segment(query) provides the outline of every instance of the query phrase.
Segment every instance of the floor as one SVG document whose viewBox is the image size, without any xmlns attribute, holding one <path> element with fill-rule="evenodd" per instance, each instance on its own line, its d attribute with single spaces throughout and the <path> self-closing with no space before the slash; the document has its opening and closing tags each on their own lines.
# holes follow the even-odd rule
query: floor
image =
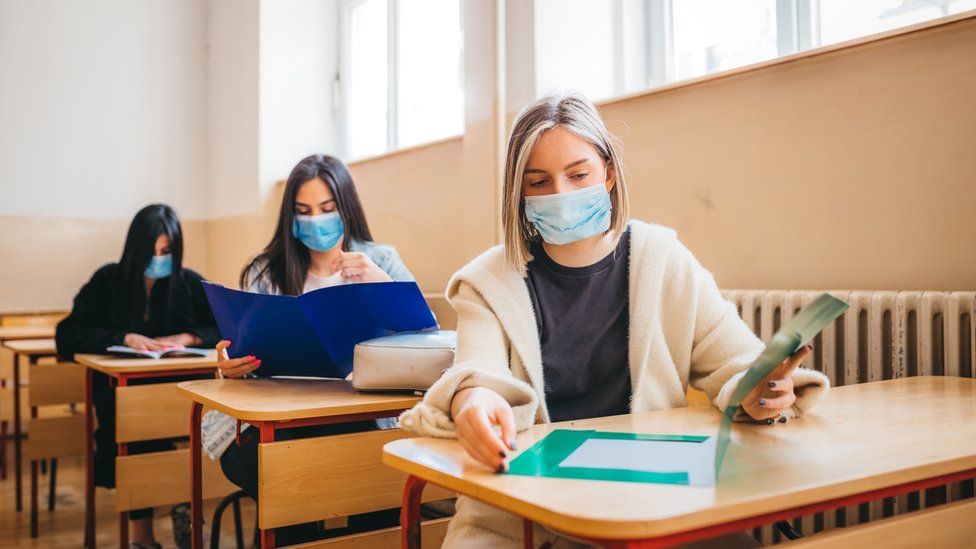
<svg viewBox="0 0 976 549">
<path fill-rule="evenodd" d="M 46 504 L 47 498 L 48 476 L 42 475 L 39 480 L 40 495 L 39 536 L 36 540 L 30 538 L 30 485 L 29 462 L 24 465 L 24 510 L 15 513 L 15 488 L 12 457 L 12 441 L 8 441 L 8 477 L 0 482 L 0 546 L 22 548 L 81 547 L 83 543 L 84 523 L 84 463 L 81 457 L 59 459 L 57 479 L 55 512 L 48 512 Z M 118 547 L 118 519 L 114 509 L 113 491 L 98 488 L 96 495 L 97 547 Z M 154 528 L 157 541 L 167 548 L 175 547 L 168 508 L 156 509 Z M 245 498 L 242 502 L 242 519 L 245 545 L 251 547 L 255 517 L 255 506 L 251 500 Z M 235 548 L 232 512 L 229 507 L 224 515 L 221 528 L 220 547 Z M 206 530 L 206 546 L 209 547 L 210 522 L 216 501 L 205 504 Z"/>
</svg>

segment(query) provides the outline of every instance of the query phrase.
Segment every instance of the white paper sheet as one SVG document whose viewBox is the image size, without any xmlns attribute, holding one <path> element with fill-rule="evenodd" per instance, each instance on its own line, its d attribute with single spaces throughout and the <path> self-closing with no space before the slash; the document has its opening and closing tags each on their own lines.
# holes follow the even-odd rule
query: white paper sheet
<svg viewBox="0 0 976 549">
<path fill-rule="evenodd" d="M 574 467 L 668 473 L 673 472 L 688 472 L 690 485 L 715 485 L 715 437 L 710 437 L 702 442 L 661 441 L 616 439 L 588 439 L 560 463 L 560 467 Z"/>
</svg>

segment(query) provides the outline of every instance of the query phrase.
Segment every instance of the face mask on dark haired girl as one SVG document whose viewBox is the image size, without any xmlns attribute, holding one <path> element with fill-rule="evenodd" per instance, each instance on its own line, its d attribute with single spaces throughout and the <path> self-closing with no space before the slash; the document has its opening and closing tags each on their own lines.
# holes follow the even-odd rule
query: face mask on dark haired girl
<svg viewBox="0 0 976 549">
<path fill-rule="evenodd" d="M 344 234 L 344 227 L 339 212 L 330 212 L 314 216 L 304 215 L 295 215 L 292 228 L 293 235 L 297 238 L 309 249 L 319 252 L 324 252 L 335 248 Z"/>
<path fill-rule="evenodd" d="M 166 254 L 164 255 L 156 255 L 151 258 L 149 263 L 144 272 L 145 276 L 152 279 L 159 279 L 168 277 L 172 274 L 173 268 L 173 261 L 172 254 Z"/>
</svg>

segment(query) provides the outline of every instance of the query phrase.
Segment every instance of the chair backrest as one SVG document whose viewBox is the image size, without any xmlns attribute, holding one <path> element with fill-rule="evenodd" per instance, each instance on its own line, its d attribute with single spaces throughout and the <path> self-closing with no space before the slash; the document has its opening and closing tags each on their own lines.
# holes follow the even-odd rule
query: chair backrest
<svg viewBox="0 0 976 549">
<path fill-rule="evenodd" d="M 45 414 L 41 417 L 31 418 L 28 425 L 29 441 L 27 448 L 28 458 L 32 460 L 50 459 L 76 455 L 83 455 L 85 450 L 85 419 L 81 407 L 69 408 L 67 405 L 85 403 L 85 367 L 69 361 L 51 364 L 37 364 L 30 367 L 30 383 L 27 400 L 32 408 L 60 406 L 58 413 L 54 415 Z"/>
</svg>

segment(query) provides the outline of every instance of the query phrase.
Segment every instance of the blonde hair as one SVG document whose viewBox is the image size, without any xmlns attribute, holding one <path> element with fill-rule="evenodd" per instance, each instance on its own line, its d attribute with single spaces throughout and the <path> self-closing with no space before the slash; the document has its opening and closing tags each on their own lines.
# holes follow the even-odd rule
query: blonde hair
<svg viewBox="0 0 976 549">
<path fill-rule="evenodd" d="M 551 95 L 536 100 L 528 105 L 516 116 L 511 132 L 507 149 L 502 204 L 502 220 L 504 233 L 506 261 L 524 277 L 527 263 L 533 259 L 529 250 L 532 241 L 538 238 L 538 232 L 524 214 L 522 180 L 528 159 L 536 143 L 542 134 L 556 127 L 561 127 L 571 132 L 594 146 L 608 167 L 615 174 L 615 184 L 610 192 L 611 206 L 611 222 L 609 230 L 618 235 L 623 234 L 629 219 L 629 200 L 625 175 L 619 154 L 619 142 L 607 129 L 600 115 L 593 104 L 583 96 L 574 94 L 565 96 Z"/>
</svg>

